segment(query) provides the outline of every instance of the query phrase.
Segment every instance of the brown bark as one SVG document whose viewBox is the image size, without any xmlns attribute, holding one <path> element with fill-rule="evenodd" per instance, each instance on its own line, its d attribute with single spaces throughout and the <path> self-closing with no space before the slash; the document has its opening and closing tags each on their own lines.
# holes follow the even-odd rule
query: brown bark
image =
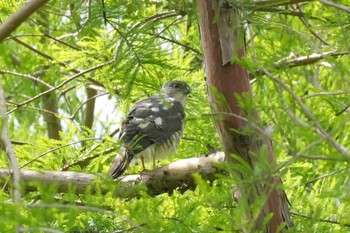
<svg viewBox="0 0 350 233">
<path fill-rule="evenodd" d="M 209 99 L 213 106 L 213 111 L 222 117 L 215 119 L 216 126 L 227 160 L 233 163 L 239 163 L 233 159 L 232 154 L 238 155 L 254 169 L 257 163 L 257 156 L 264 156 L 261 152 L 262 145 L 267 146 L 267 158 L 270 164 L 275 164 L 275 156 L 269 139 L 249 126 L 249 122 L 242 119 L 247 119 L 254 124 L 259 121 L 259 116 L 255 110 L 248 112 L 240 107 L 236 97 L 243 94 L 252 98 L 252 93 L 249 81 L 248 72 L 243 68 L 237 64 L 232 62 L 233 58 L 242 58 L 245 54 L 245 49 L 244 45 L 243 34 L 240 30 L 241 26 L 239 20 L 239 12 L 230 6 L 220 5 L 218 0 L 200 0 L 198 4 L 199 8 L 201 36 L 204 56 Z M 260 200 L 264 199 L 259 216 L 254 216 L 250 210 L 246 214 L 252 224 L 252 231 L 258 229 L 267 232 L 276 232 L 278 227 L 285 222 L 287 226 L 293 225 L 290 219 L 286 196 L 283 190 L 276 188 L 281 184 L 281 180 L 278 175 L 271 174 L 267 171 L 268 176 L 266 181 L 255 184 L 253 189 L 245 187 L 240 187 L 241 194 L 244 198 L 237 196 L 240 204 L 252 207 L 260 197 Z M 264 220 L 270 213 L 274 213 L 272 218 L 265 228 L 263 225 Z M 244 173 L 237 171 L 236 175 L 242 180 L 246 179 Z M 239 119 L 233 115 L 243 116 Z"/>
</svg>

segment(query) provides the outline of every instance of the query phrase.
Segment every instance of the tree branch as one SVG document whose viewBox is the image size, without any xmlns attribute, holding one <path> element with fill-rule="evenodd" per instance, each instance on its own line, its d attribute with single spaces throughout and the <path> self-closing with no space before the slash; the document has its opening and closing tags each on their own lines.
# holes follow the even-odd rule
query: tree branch
<svg viewBox="0 0 350 233">
<path fill-rule="evenodd" d="M 261 0 L 257 1 L 254 1 L 255 6 L 261 8 L 269 7 L 284 6 L 300 3 L 308 2 L 312 2 L 314 0 Z"/>
<path fill-rule="evenodd" d="M 151 171 L 144 172 L 139 175 L 130 175 L 122 177 L 117 183 L 115 193 L 116 197 L 130 198 L 138 196 L 141 190 L 139 185 L 145 185 L 150 195 L 154 196 L 163 193 L 172 193 L 176 188 L 182 192 L 197 187 L 192 176 L 193 173 L 198 173 L 206 180 L 212 181 L 216 178 L 215 173 L 219 170 L 212 165 L 224 161 L 224 156 L 223 152 L 218 152 L 210 155 L 179 160 L 170 164 Z M 43 186 L 50 186 L 55 183 L 59 186 L 57 192 L 67 192 L 73 186 L 77 193 L 84 193 L 87 187 L 91 187 L 93 191 L 97 191 L 95 179 L 103 182 L 110 181 L 110 179 L 105 179 L 104 175 L 97 175 L 85 173 L 75 172 L 46 171 L 42 172 L 31 170 L 22 170 L 20 173 L 21 182 L 22 180 L 25 184 L 27 192 L 38 190 L 36 184 Z M 12 173 L 6 167 L 0 170 L 0 178 L 8 177 Z M 98 187 L 98 191 L 102 188 L 103 193 L 107 192 L 112 190 L 106 188 Z M 0 179 L 0 184 L 3 184 L 5 179 Z"/>
<path fill-rule="evenodd" d="M 330 52 L 324 52 L 317 54 L 312 54 L 310 55 L 293 58 L 288 57 L 280 60 L 275 63 L 277 67 L 283 68 L 284 67 L 293 67 L 316 63 L 318 61 L 326 57 L 332 56 L 335 57 L 339 56 L 348 55 L 350 54 L 349 52 L 336 52 L 332 51 Z"/>
<path fill-rule="evenodd" d="M 325 0 L 318 0 L 325 5 L 330 6 L 343 11 L 350 13 L 350 8 L 339 4 L 336 4 L 336 3 Z"/>
<path fill-rule="evenodd" d="M 14 75 L 19 77 L 23 77 L 31 80 L 41 84 L 49 88 L 50 88 L 54 87 L 52 86 L 51 85 L 36 77 L 32 76 L 28 74 L 24 74 L 13 71 L 8 70 L 4 70 L 0 69 L 0 74 L 7 74 Z"/>
<path fill-rule="evenodd" d="M 342 222 L 331 220 L 325 219 L 321 219 L 315 220 L 313 216 L 309 216 L 298 213 L 291 212 L 292 217 L 293 216 L 296 216 L 304 218 L 309 220 L 320 221 L 318 222 L 328 223 L 332 224 L 343 225 L 347 227 L 350 227 L 350 224 L 349 224 Z"/>
<path fill-rule="evenodd" d="M 13 174 L 14 194 L 14 201 L 15 203 L 19 203 L 21 199 L 20 184 L 20 178 L 19 169 L 13 146 L 10 141 L 9 139 L 8 132 L 8 117 L 6 114 L 6 104 L 4 91 L 2 87 L 2 83 L 0 79 L 0 124 L 1 134 L 0 141 L 4 148 L 9 158 L 11 167 L 12 169 L 10 170 L 8 169 L 9 176 Z"/>
<path fill-rule="evenodd" d="M 1 26 L 0 24 L 0 42 L 1 42 L 9 36 L 16 28 L 32 14 L 41 7 L 49 1 L 47 0 L 31 0 L 16 12 L 9 17 Z"/>
</svg>

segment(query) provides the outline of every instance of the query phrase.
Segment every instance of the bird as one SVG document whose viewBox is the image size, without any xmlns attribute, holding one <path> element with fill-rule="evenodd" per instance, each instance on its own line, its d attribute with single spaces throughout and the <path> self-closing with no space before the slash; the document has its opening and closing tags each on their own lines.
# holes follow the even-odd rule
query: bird
<svg viewBox="0 0 350 233">
<path fill-rule="evenodd" d="M 119 138 L 121 145 L 119 152 L 116 156 L 108 172 L 113 179 L 116 179 L 122 175 L 128 167 L 131 161 L 135 158 L 141 159 L 143 169 L 145 170 L 144 158 L 153 161 L 153 168 L 155 168 L 155 160 L 175 153 L 182 137 L 185 126 L 185 107 L 187 98 L 191 91 L 190 86 L 185 82 L 176 80 L 172 80 L 165 83 L 158 94 L 153 95 L 147 98 L 137 101 L 131 109 L 126 118 L 122 123 L 120 129 Z"/>
</svg>

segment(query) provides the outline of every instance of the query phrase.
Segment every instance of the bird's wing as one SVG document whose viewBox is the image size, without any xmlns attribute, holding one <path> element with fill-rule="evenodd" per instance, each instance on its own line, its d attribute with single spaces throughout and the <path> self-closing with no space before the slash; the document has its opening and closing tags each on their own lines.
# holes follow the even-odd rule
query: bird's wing
<svg viewBox="0 0 350 233">
<path fill-rule="evenodd" d="M 155 143 L 161 143 L 166 141 L 175 133 L 183 130 L 185 114 L 183 107 L 179 102 L 171 98 L 162 98 L 158 95 L 154 95 L 149 98 L 136 102 L 135 105 L 124 122 L 121 137 L 124 142 L 124 146 L 134 154 L 137 154 L 149 146 Z"/>
</svg>

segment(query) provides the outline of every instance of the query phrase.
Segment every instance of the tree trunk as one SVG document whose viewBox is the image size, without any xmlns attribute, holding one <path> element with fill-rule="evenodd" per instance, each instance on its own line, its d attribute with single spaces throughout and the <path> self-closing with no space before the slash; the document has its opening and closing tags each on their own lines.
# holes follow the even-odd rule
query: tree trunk
<svg viewBox="0 0 350 233">
<path fill-rule="evenodd" d="M 239 157 L 254 170 L 259 160 L 266 154 L 265 158 L 269 164 L 276 165 L 275 156 L 272 148 L 270 139 L 252 126 L 259 122 L 259 117 L 255 109 L 247 111 L 240 107 L 237 98 L 239 96 L 245 99 L 251 100 L 252 94 L 249 81 L 248 72 L 243 68 L 231 61 L 241 58 L 245 55 L 244 37 L 240 20 L 240 12 L 227 3 L 215 0 L 200 0 L 198 4 L 199 6 L 200 28 L 205 64 L 205 73 L 207 81 L 209 99 L 213 106 L 214 118 L 217 130 L 228 162 L 235 163 L 240 163 L 230 155 L 235 155 Z M 287 199 L 284 191 L 279 189 L 282 182 L 278 174 L 271 174 L 271 171 L 265 171 L 266 179 L 255 183 L 253 188 L 246 185 L 238 185 L 240 195 L 237 196 L 238 204 L 247 206 L 246 216 L 252 228 L 250 232 L 259 229 L 265 232 L 276 232 L 278 228 L 281 224 L 285 223 L 284 229 L 292 226 L 287 203 Z M 248 177 L 243 171 L 237 171 L 234 175 L 245 181 Z M 253 213 L 253 205 L 256 206 L 259 200 L 261 201 L 259 214 Z M 271 215 L 273 213 L 271 220 L 264 226 L 264 220 Z M 265 146 L 267 150 L 261 150 Z"/>
</svg>

